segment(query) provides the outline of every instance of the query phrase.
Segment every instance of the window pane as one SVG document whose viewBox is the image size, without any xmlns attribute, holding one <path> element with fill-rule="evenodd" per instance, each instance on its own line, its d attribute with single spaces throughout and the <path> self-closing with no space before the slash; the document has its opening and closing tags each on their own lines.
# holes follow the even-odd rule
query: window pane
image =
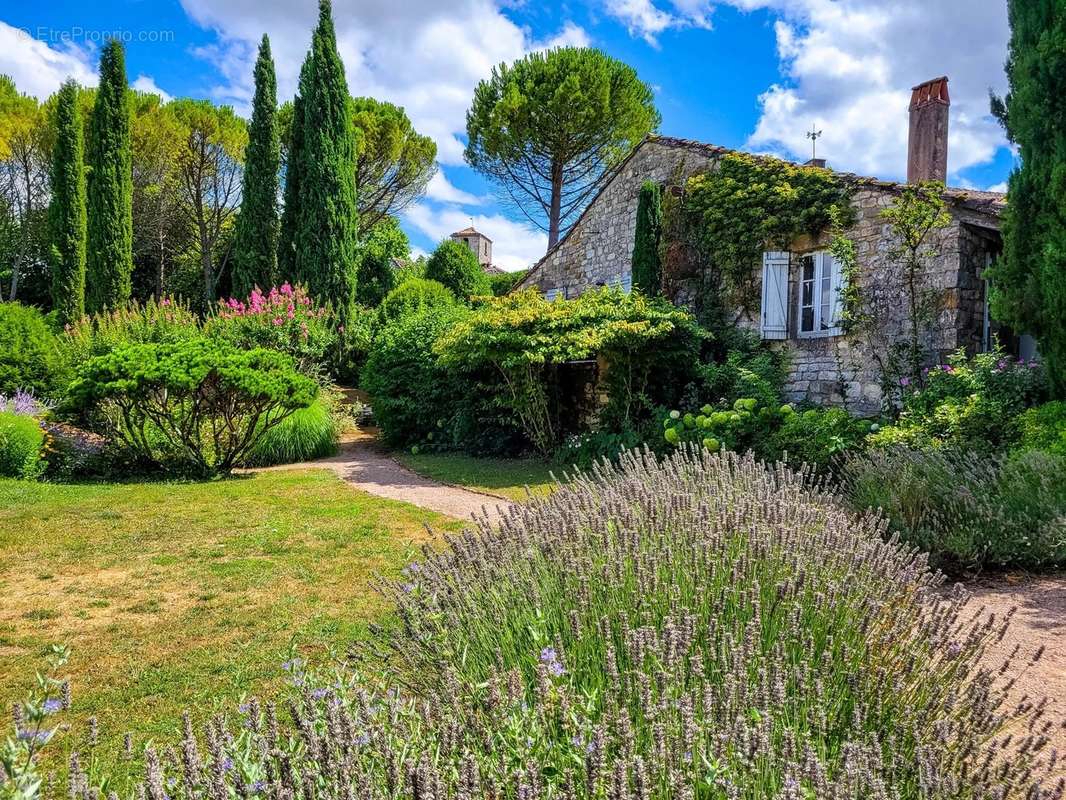
<svg viewBox="0 0 1066 800">
<path fill-rule="evenodd" d="M 801 305 L 805 307 L 809 306 L 813 306 L 813 281 L 805 281 L 802 285 L 802 296 Z"/>
<path fill-rule="evenodd" d="M 823 303 L 820 308 L 820 329 L 824 331 L 830 328 L 829 322 L 830 312 L 828 303 Z"/>
<path fill-rule="evenodd" d="M 807 332 L 812 332 L 814 329 L 814 311 L 813 307 L 807 306 L 802 309 L 801 330 Z"/>
<path fill-rule="evenodd" d="M 814 280 L 815 274 L 815 260 L 813 256 L 803 256 L 803 274 L 802 279 L 806 281 L 810 280 Z"/>
</svg>

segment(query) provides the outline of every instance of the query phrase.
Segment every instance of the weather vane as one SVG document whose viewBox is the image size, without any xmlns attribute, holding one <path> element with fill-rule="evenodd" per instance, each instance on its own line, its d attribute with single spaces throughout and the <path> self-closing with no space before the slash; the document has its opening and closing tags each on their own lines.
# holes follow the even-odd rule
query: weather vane
<svg viewBox="0 0 1066 800">
<path fill-rule="evenodd" d="M 812 141 L 812 160 L 816 158 L 816 143 L 818 138 L 822 136 L 823 132 L 822 130 L 815 130 L 815 126 L 812 122 L 812 129 L 806 133 L 806 137 Z"/>
</svg>

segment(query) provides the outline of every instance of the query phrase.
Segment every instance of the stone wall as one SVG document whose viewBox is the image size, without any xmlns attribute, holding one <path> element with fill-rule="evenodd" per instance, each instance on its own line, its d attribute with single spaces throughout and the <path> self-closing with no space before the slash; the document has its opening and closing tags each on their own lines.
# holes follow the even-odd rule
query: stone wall
<svg viewBox="0 0 1066 800">
<path fill-rule="evenodd" d="M 869 181 L 857 183 L 853 200 L 858 216 L 848 235 L 855 243 L 862 287 L 883 311 L 877 334 L 870 341 L 858 336 L 798 337 L 799 268 L 802 254 L 827 248 L 828 238 L 796 240 L 790 250 L 788 339 L 770 343 L 773 348 L 787 350 L 791 363 L 785 392 L 791 401 L 842 405 L 856 413 L 877 413 L 882 401 L 881 370 L 877 359 L 883 359 L 889 344 L 909 337 L 900 264 L 890 256 L 894 243 L 890 228 L 879 215 L 898 198 L 898 189 L 892 184 Z M 651 139 L 640 147 L 583 214 L 571 232 L 520 284 L 573 297 L 596 285 L 623 283 L 629 277 L 639 188 L 646 179 L 665 185 L 713 165 L 725 149 L 697 143 L 665 144 Z M 923 342 L 936 361 L 960 345 L 974 351 L 980 346 L 984 312 L 984 283 L 979 276 L 989 251 L 997 247 L 999 232 L 975 227 L 953 212 L 952 225 L 938 232 L 934 248 L 939 254 L 927 267 L 924 281 L 938 292 L 942 303 L 938 320 Z M 758 309 L 753 312 L 736 311 L 736 324 L 758 330 Z"/>
</svg>

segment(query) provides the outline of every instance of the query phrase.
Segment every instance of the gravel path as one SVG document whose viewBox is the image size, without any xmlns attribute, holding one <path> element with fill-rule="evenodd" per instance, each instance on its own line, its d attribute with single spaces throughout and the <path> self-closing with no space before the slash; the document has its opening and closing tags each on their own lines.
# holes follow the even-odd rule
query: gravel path
<svg viewBox="0 0 1066 800">
<path fill-rule="evenodd" d="M 497 519 L 506 513 L 513 503 L 503 498 L 441 483 L 413 472 L 392 459 L 371 434 L 358 433 L 343 437 L 337 455 L 313 461 L 266 468 L 272 470 L 322 468 L 331 469 L 344 481 L 356 488 L 377 496 L 405 502 L 465 521 L 470 519 L 474 514 L 487 513 L 491 519 Z"/>
<path fill-rule="evenodd" d="M 965 586 L 974 595 L 970 603 L 974 606 L 983 606 L 999 619 L 1015 606 L 1017 610 L 1005 639 L 989 656 L 998 666 L 1017 644 L 1020 648 L 1015 667 L 1023 667 L 1038 648 L 1045 647 L 1043 657 L 1034 665 L 1027 667 L 1017 682 L 1013 693 L 1019 698 L 1025 694 L 1032 698 L 1049 697 L 1050 716 L 1061 720 L 1066 718 L 1066 573 L 1046 576 L 1010 575 L 995 578 L 979 579 Z M 1053 743 L 1060 753 L 1066 753 L 1066 730 L 1060 728 L 1052 735 Z"/>
</svg>

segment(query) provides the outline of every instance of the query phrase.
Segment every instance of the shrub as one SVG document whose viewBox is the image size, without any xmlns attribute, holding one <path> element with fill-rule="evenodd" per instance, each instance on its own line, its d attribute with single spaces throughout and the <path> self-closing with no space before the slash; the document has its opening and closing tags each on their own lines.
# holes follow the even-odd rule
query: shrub
<svg viewBox="0 0 1066 800">
<path fill-rule="evenodd" d="M 406 315 L 413 314 L 426 309 L 448 307 L 456 305 L 456 299 L 453 293 L 437 281 L 418 278 L 409 278 L 401 283 L 386 295 L 378 310 L 378 320 L 380 324 L 385 325 Z"/>
<path fill-rule="evenodd" d="M 903 541 L 929 552 L 938 566 L 953 571 L 991 566 L 1003 567 L 1046 568 L 1066 564 L 1066 458 L 1036 451 L 1007 458 L 945 448 L 936 450 L 893 447 L 847 458 L 842 469 L 842 482 L 850 502 L 858 509 L 880 509 Z"/>
<path fill-rule="evenodd" d="M 372 345 L 363 376 L 363 388 L 371 395 L 374 415 L 385 441 L 393 446 L 405 446 L 422 442 L 428 438 L 440 436 L 449 427 L 461 389 L 453 373 L 439 364 L 433 350 L 435 341 L 470 312 L 454 306 L 438 306 L 398 317 L 379 331 Z"/>
<path fill-rule="evenodd" d="M 491 293 L 491 286 L 489 278 L 482 268 L 476 255 L 464 244 L 451 240 L 442 241 L 427 260 L 424 273 L 426 279 L 437 281 L 453 292 L 456 297 L 464 301 L 475 295 L 486 295 Z"/>
<path fill-rule="evenodd" d="M 30 416 L 0 411 L 0 477 L 28 479 L 36 479 L 43 471 L 45 465 L 42 456 L 45 443 L 45 434 L 36 418 Z"/>
<path fill-rule="evenodd" d="M 126 345 L 146 343 L 173 343 L 200 337 L 201 333 L 198 318 L 182 300 L 164 296 L 161 300 L 150 299 L 143 303 L 134 301 L 120 308 L 81 319 L 67 326 L 61 341 L 64 357 L 72 375 L 91 358 L 103 355 Z"/>
<path fill-rule="evenodd" d="M 242 461 L 244 466 L 259 467 L 302 462 L 335 454 L 340 427 L 340 417 L 336 402 L 330 395 L 321 392 L 308 407 L 295 410 L 290 416 L 268 429 L 259 436 Z"/>
<path fill-rule="evenodd" d="M 700 369 L 700 395 L 709 402 L 721 405 L 730 405 L 741 398 L 755 398 L 761 405 L 775 405 L 783 402 L 783 388 L 787 375 L 787 356 L 782 352 L 769 350 L 754 334 L 736 330 L 729 338 L 724 355 L 715 361 L 704 365 Z"/>
<path fill-rule="evenodd" d="M 1066 457 L 1066 401 L 1053 401 L 1030 409 L 1019 416 L 1016 421 L 1020 434 L 1018 449 L 1023 451 L 1036 449 Z"/>
<path fill-rule="evenodd" d="M 497 404 L 510 410 L 535 448 L 545 456 L 553 453 L 567 432 L 555 382 L 557 368 L 569 362 L 597 359 L 607 370 L 603 379 L 608 401 L 600 419 L 608 429 L 619 430 L 636 427 L 649 416 L 654 405 L 672 403 L 695 370 L 704 334 L 689 314 L 663 301 L 610 289 L 587 292 L 573 300 L 548 301 L 534 289 L 480 302 L 471 314 L 440 338 L 435 348 L 443 364 L 460 371 L 488 370 L 503 378 Z"/>
<path fill-rule="evenodd" d="M 791 405 L 764 405 L 754 398 L 740 398 L 731 407 L 717 408 L 707 405 L 695 412 L 671 411 L 663 421 L 663 438 L 672 445 L 679 446 L 685 443 L 700 445 L 714 452 L 720 449 L 743 453 L 750 451 L 760 460 L 771 462 L 786 460 L 793 465 L 807 464 L 821 471 L 828 469 L 837 456 L 847 451 L 860 448 L 864 438 L 876 424 L 866 420 L 853 417 L 842 409 L 813 409 L 797 413 Z"/>
<path fill-rule="evenodd" d="M 968 358 L 961 349 L 950 356 L 945 364 L 925 370 L 921 382 L 904 381 L 901 414 L 896 424 L 871 437 L 870 444 L 879 448 L 903 443 L 910 446 L 937 447 L 944 445 L 967 448 L 991 453 L 1012 445 L 1020 435 L 1014 419 L 1025 409 L 1046 397 L 1046 381 L 1043 368 L 1036 362 L 1015 361 L 998 350 Z"/>
<path fill-rule="evenodd" d="M 508 294 L 515 286 L 520 281 L 526 276 L 529 270 L 518 270 L 520 271 L 496 273 L 489 276 L 491 293 L 494 296 L 502 296 Z"/>
<path fill-rule="evenodd" d="M 257 439 L 294 412 L 311 404 L 318 389 L 313 381 L 295 371 L 293 358 L 282 353 L 263 349 L 241 351 L 214 341 L 202 339 L 174 344 L 147 344 L 126 346 L 87 362 L 71 386 L 70 397 L 76 408 L 94 410 L 115 442 L 136 455 L 171 469 L 189 469 L 201 475 L 225 474 L 253 448 Z"/>
<path fill-rule="evenodd" d="M 0 393 L 10 394 L 20 389 L 31 391 L 39 396 L 50 396 L 62 386 L 65 374 L 57 340 L 42 314 L 37 309 L 14 302 L 0 302 Z"/>
<path fill-rule="evenodd" d="M 245 301 L 232 298 L 220 302 L 216 312 L 206 323 L 205 332 L 239 349 L 268 348 L 293 357 L 300 373 L 315 377 L 319 375 L 325 365 L 330 348 L 334 346 L 336 334 L 332 310 L 327 306 L 316 307 L 304 288 L 286 283 L 264 293 L 256 287 Z"/>
</svg>

